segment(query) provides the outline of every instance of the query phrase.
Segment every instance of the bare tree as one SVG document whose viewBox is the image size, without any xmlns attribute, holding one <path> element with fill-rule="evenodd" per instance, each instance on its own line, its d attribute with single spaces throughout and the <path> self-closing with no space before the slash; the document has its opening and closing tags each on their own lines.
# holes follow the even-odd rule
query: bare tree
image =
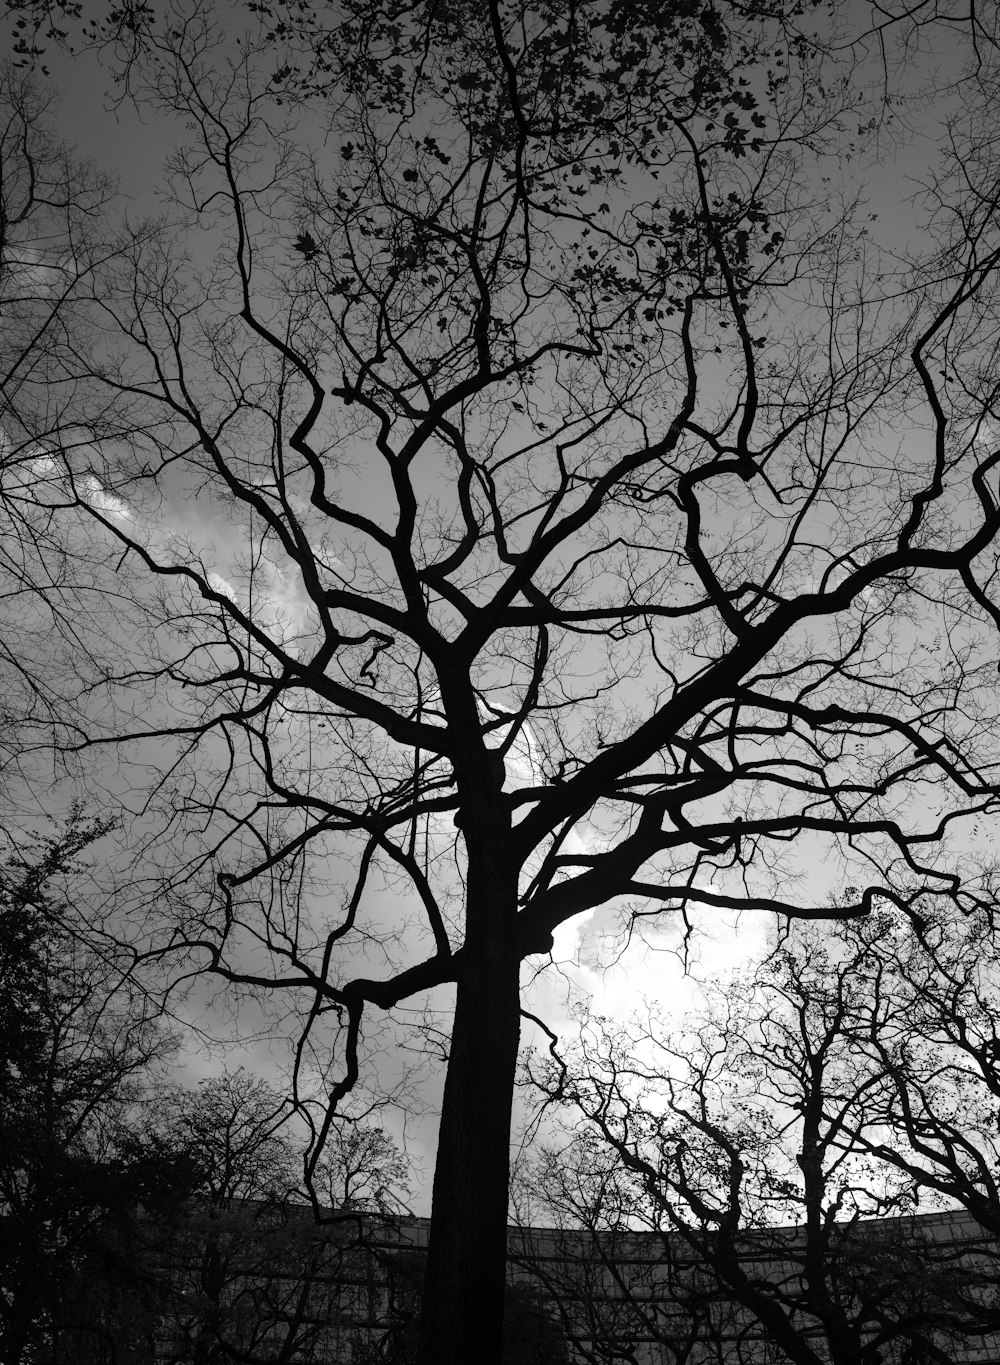
<svg viewBox="0 0 1000 1365">
<path fill-rule="evenodd" d="M 410 1171 L 404 1153 L 386 1132 L 369 1122 L 340 1122 L 328 1138 L 323 1157 L 314 1179 L 318 1192 L 331 1210 L 375 1214 L 384 1218 L 400 1216 L 408 1211 Z"/>
<path fill-rule="evenodd" d="M 289 1103 L 274 1086 L 240 1069 L 202 1082 L 195 1092 L 179 1086 L 164 1093 L 149 1114 L 149 1136 L 188 1160 L 194 1173 L 184 1205 L 159 1225 L 154 1218 L 144 1228 L 147 1273 L 159 1283 L 167 1359 L 179 1365 L 206 1365 L 214 1361 L 262 1362 L 347 1360 L 358 1341 L 381 1341 L 400 1323 L 386 1262 L 384 1222 L 398 1212 L 405 1187 L 402 1155 L 388 1136 L 362 1122 L 330 1147 L 320 1177 L 328 1190 L 348 1193 L 352 1204 L 324 1210 L 323 1226 L 317 1227 L 308 1204 L 296 1192 L 295 1139 L 288 1133 Z"/>
<path fill-rule="evenodd" d="M 535 1143 L 529 1162 L 520 1164 L 513 1181 L 517 1226 L 511 1259 L 540 1287 L 556 1310 L 577 1354 L 595 1365 L 639 1365 L 651 1355 L 673 1365 L 713 1360 L 712 1345 L 718 1345 L 725 1315 L 717 1283 L 697 1265 L 694 1252 L 680 1239 L 664 1235 L 649 1207 L 636 1199 L 636 1191 L 612 1147 L 587 1128 L 573 1141 Z"/>
<path fill-rule="evenodd" d="M 94 282 L 88 342 L 67 335 L 44 385 L 51 415 L 31 437 L 59 469 L 66 516 L 91 519 L 129 660 L 86 671 L 89 744 L 131 742 L 136 786 L 147 790 L 151 746 L 172 738 L 142 818 L 163 837 L 157 867 L 173 884 L 172 917 L 149 951 L 185 950 L 200 969 L 271 999 L 298 1027 L 295 1101 L 312 1123 L 311 1180 L 343 1099 L 362 1078 L 378 1011 L 402 1026 L 404 1001 L 450 1011 L 420 1360 L 496 1359 L 503 1298 L 509 1131 L 526 959 L 545 959 L 560 925 L 600 907 L 628 937 L 653 916 L 746 907 L 797 918 L 831 914 L 823 868 L 860 888 L 836 913 L 861 917 L 907 877 L 962 904 L 963 880 L 945 846 L 958 819 L 997 809 L 994 689 L 998 445 L 988 426 L 996 396 L 997 189 L 972 163 L 956 220 L 933 219 L 929 251 L 906 271 L 881 260 L 851 184 L 838 196 L 823 176 L 888 133 L 856 43 L 797 6 L 491 4 L 347 5 L 339 27 L 302 8 L 275 75 L 275 45 L 224 44 L 204 15 L 175 12 L 129 80 L 145 112 L 181 113 L 192 139 L 172 162 L 175 232 L 140 241 Z M 179 529 L 177 509 L 187 499 L 236 533 L 236 549 Z"/>
<path fill-rule="evenodd" d="M 957 913 L 949 900 L 918 896 L 920 931 L 916 936 L 886 912 L 861 925 L 841 926 L 832 939 L 839 950 L 807 983 L 797 983 L 799 991 L 832 991 L 850 971 L 852 1006 L 840 1022 L 841 1044 L 856 1071 L 871 1078 L 863 1123 L 853 1114 L 849 1138 L 911 1188 L 915 1201 L 965 1209 L 988 1241 L 1000 1233 L 1000 1189 L 997 1184 L 998 1124 L 1000 1117 L 1000 1000 L 995 942 L 994 870 L 985 869 L 976 903 Z"/>
<path fill-rule="evenodd" d="M 665 1268 L 654 1264 L 634 1286 L 619 1281 L 616 1307 L 627 1330 L 610 1344 L 626 1352 L 637 1338 L 636 1321 L 675 1359 L 684 1359 L 683 1319 L 700 1351 L 715 1341 L 722 1359 L 818 1362 L 947 1361 L 961 1339 L 979 1340 L 997 1327 L 992 1251 L 982 1237 L 956 1247 L 910 1216 L 917 1207 L 904 1155 L 886 1165 L 873 1135 L 885 1132 L 878 1097 L 887 1087 L 887 1072 L 858 1054 L 854 1031 L 868 986 L 865 955 L 832 957 L 815 936 L 809 948 L 779 952 L 765 963 L 758 978 L 739 978 L 717 995 L 705 1021 L 673 1038 L 654 1017 L 627 1030 L 599 1019 L 584 1022 L 580 1046 L 534 1073 L 548 1104 L 569 1107 L 568 1135 L 543 1159 L 532 1186 L 539 1207 L 553 1204 L 586 1233 L 579 1254 L 597 1256 L 618 1219 L 663 1240 Z M 580 1114 L 589 1122 L 589 1132 L 572 1122 Z"/>
</svg>

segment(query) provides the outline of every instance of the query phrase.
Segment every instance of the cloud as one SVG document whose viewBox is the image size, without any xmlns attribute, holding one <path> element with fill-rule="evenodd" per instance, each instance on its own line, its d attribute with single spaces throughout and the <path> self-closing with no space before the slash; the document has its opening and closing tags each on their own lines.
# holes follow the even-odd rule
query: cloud
<svg viewBox="0 0 1000 1365">
<path fill-rule="evenodd" d="M 0 301 L 30 298 L 35 300 L 53 296 L 63 290 L 78 272 L 72 258 L 62 261 L 47 259 L 41 250 L 25 242 L 16 242 L 6 245 L 0 273 Z"/>
<path fill-rule="evenodd" d="M 976 423 L 973 429 L 973 436 L 977 445 L 987 447 L 992 451 L 1000 442 L 1000 425 L 988 417 Z"/>
<path fill-rule="evenodd" d="M 238 599 L 238 595 L 236 590 L 231 583 L 216 572 L 211 572 L 208 576 L 208 583 L 211 588 L 235 603 Z"/>
<path fill-rule="evenodd" d="M 131 507 L 121 498 L 105 489 L 94 475 L 88 475 L 84 480 L 84 500 L 93 508 L 104 516 L 130 522 L 135 520 L 135 515 Z"/>
<path fill-rule="evenodd" d="M 532 989 L 535 1010 L 558 1032 L 575 1033 L 574 1002 L 584 999 L 595 1014 L 623 1020 L 649 1002 L 664 1019 L 680 1024 L 685 1015 L 702 1007 L 704 999 L 703 983 L 719 984 L 763 957 L 773 946 L 774 918 L 763 912 L 688 909 L 692 933 L 686 937 L 684 922 L 676 912 L 664 911 L 662 915 L 642 922 L 641 936 L 624 945 L 621 914 L 614 907 L 600 907 L 557 928 L 552 953 L 555 972 L 538 977 Z"/>
<path fill-rule="evenodd" d="M 59 469 L 52 457 L 47 455 L 40 455 L 32 458 L 29 462 L 28 467 L 31 477 L 42 482 L 50 482 L 59 477 Z"/>
</svg>

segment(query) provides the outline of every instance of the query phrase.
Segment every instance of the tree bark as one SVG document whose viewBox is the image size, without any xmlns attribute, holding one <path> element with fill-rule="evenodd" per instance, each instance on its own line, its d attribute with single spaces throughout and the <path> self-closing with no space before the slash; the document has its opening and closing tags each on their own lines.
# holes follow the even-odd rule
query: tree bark
<svg viewBox="0 0 1000 1365">
<path fill-rule="evenodd" d="M 483 861 L 478 888 L 470 875 L 468 957 L 458 985 L 450 1055 L 442 1107 L 432 1205 L 432 1221 L 421 1313 L 418 1365 L 494 1365 L 501 1360 L 507 1234 L 510 1122 L 519 1038 L 519 959 L 515 934 L 516 886 L 509 867 L 499 868 L 496 845 Z"/>
</svg>

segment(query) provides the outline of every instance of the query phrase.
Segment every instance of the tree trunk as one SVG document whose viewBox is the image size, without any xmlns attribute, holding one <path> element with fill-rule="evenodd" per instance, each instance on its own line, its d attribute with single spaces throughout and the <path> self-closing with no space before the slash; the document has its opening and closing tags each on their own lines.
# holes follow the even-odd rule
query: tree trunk
<svg viewBox="0 0 1000 1365">
<path fill-rule="evenodd" d="M 493 866 L 491 885 L 480 882 L 478 895 L 469 876 L 470 930 L 465 944 L 468 955 L 458 986 L 451 1047 L 442 1108 L 433 1193 L 431 1230 L 421 1314 L 418 1365 L 498 1365 L 501 1359 L 503 1307 L 506 1270 L 510 1123 L 519 1036 L 519 963 L 514 932 L 516 885 L 512 885 L 511 871 Z"/>
</svg>

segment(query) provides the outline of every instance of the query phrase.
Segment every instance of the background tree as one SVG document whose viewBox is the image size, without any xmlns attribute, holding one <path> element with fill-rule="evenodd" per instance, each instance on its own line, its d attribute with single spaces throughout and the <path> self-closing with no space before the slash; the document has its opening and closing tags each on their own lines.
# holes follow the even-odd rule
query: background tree
<svg viewBox="0 0 1000 1365">
<path fill-rule="evenodd" d="M 288 1286 L 293 1313 L 285 1325 L 271 1300 L 275 1271 L 284 1279 L 298 1275 L 298 1260 L 283 1233 L 288 1192 L 295 1182 L 294 1150 L 282 1130 L 288 1116 L 287 1105 L 272 1086 L 241 1069 L 201 1082 L 195 1092 L 177 1086 L 162 1096 L 153 1117 L 152 1131 L 167 1147 L 187 1156 L 198 1174 L 181 1222 L 168 1227 L 165 1240 L 153 1240 L 149 1253 L 157 1274 L 167 1283 L 169 1308 L 165 1316 L 170 1360 L 198 1365 L 240 1357 L 253 1361 L 261 1350 L 282 1356 L 282 1348 L 302 1349 L 316 1333 L 313 1324 L 301 1341 L 301 1316 L 293 1311 L 305 1286 L 294 1282 Z M 285 1257 L 279 1271 L 274 1255 Z"/>
<path fill-rule="evenodd" d="M 867 1078 L 864 1109 L 846 1113 L 844 1141 L 853 1144 L 910 1191 L 913 1202 L 923 1207 L 961 1206 L 983 1231 L 985 1260 L 993 1259 L 986 1246 L 1000 1228 L 1000 1205 L 996 1183 L 998 1118 L 1000 1109 L 997 1067 L 1000 1002 L 994 934 L 993 870 L 984 870 L 977 901 L 960 913 L 945 899 L 916 897 L 920 928 L 916 935 L 888 910 L 867 921 L 829 931 L 826 950 L 813 948 L 804 967 L 794 951 L 775 962 L 784 990 L 806 1004 L 839 991 L 851 1002 L 837 1021 L 837 1047 L 857 1075 Z"/>
<path fill-rule="evenodd" d="M 114 1248 L 137 1203 L 170 1173 L 163 1166 L 154 1171 L 130 1143 L 128 1119 L 132 1107 L 174 1045 L 155 1008 L 129 982 L 131 963 L 116 961 L 107 940 L 104 956 L 73 931 L 78 919 L 94 935 L 110 907 L 84 903 L 89 888 L 83 859 L 107 825 L 76 815 L 58 835 L 40 838 L 8 854 L 0 873 L 0 970 L 4 983 L 0 1036 L 0 1287 L 0 1355 L 12 1365 L 24 1365 L 49 1353 L 56 1359 L 99 1359 L 107 1324 L 92 1313 L 82 1282 L 101 1264 L 114 1263 L 119 1278 L 140 1298 L 145 1285 Z"/>
<path fill-rule="evenodd" d="M 694 1255 L 681 1239 L 649 1234 L 648 1219 L 638 1212 L 635 1190 L 611 1149 L 584 1128 L 577 1141 L 533 1143 L 529 1160 L 516 1170 L 513 1187 L 518 1228 L 511 1257 L 556 1307 L 563 1328 L 576 1353 L 595 1365 L 639 1364 L 652 1343 L 666 1361 L 687 1362 L 693 1355 L 710 1362 L 726 1326 L 725 1307 L 714 1283 L 704 1284 L 693 1267 Z"/>
<path fill-rule="evenodd" d="M 295 1191 L 300 1178 L 295 1141 L 286 1128 L 290 1107 L 277 1088 L 241 1069 L 202 1082 L 195 1092 L 179 1086 L 165 1093 L 150 1114 L 150 1136 L 190 1162 L 195 1175 L 180 1215 L 146 1230 L 146 1265 L 162 1287 L 161 1333 L 168 1339 L 167 1358 L 177 1365 L 198 1365 L 236 1359 L 249 1362 L 348 1360 L 356 1343 L 382 1341 L 398 1324 L 383 1244 L 392 1243 L 379 1226 L 402 1206 L 404 1165 L 399 1151 L 388 1136 L 362 1123 L 341 1143 L 331 1143 L 321 1176 L 325 1188 L 351 1193 L 353 1207 L 339 1205 L 323 1210 L 324 1221 L 317 1227 L 307 1201 Z"/>
<path fill-rule="evenodd" d="M 323 1159 L 314 1178 L 315 1190 L 330 1210 L 376 1214 L 386 1217 L 398 1216 L 406 1211 L 409 1192 L 410 1169 L 403 1152 L 388 1134 L 371 1124 L 363 1122 L 341 1122 L 327 1140 Z"/>
<path fill-rule="evenodd" d="M 799 1361 L 951 1360 L 957 1342 L 980 1340 L 998 1326 L 990 1229 L 958 1248 L 948 1240 L 940 1244 L 910 1215 L 918 1206 L 913 1175 L 920 1147 L 919 1129 L 886 1142 L 886 1101 L 906 1080 L 862 1039 L 892 1037 L 881 1024 L 869 1032 L 862 1020 L 902 995 L 886 985 L 895 969 L 889 948 L 877 969 L 869 952 L 875 938 L 886 939 L 884 915 L 856 927 L 796 931 L 757 971 L 712 992 L 712 1008 L 703 1020 L 674 1037 L 654 1017 L 623 1030 L 602 1019 L 584 1020 L 579 1046 L 533 1074 L 550 1105 L 567 1107 L 567 1136 L 545 1153 L 530 1188 L 539 1222 L 549 1206 L 591 1235 L 579 1255 L 619 1262 L 615 1230 L 641 1228 L 662 1234 L 667 1272 L 656 1266 L 627 1287 L 619 1276 L 620 1316 L 644 1319 L 646 1330 L 683 1360 L 686 1347 L 672 1311 L 687 1304 L 699 1345 L 717 1338 L 750 1362 L 775 1349 L 780 1359 Z M 971 1140 L 982 1119 L 962 1084 L 950 1084 L 950 1121 Z M 935 1075 L 947 1084 L 949 1066 L 938 1051 Z M 636 1328 L 628 1323 L 623 1349 Z"/>
<path fill-rule="evenodd" d="M 496 0 L 485 6 L 348 4 L 331 27 L 324 11 L 297 10 L 284 47 L 224 44 L 203 14 L 176 13 L 129 76 L 143 111 L 181 114 L 192 140 L 172 161 L 175 232 L 140 240 L 93 279 L 88 345 L 68 336 L 18 409 L 37 446 L 58 468 L 66 516 L 90 518 L 131 658 L 86 672 L 89 743 L 132 742 L 137 786 L 147 790 L 151 740 L 175 739 L 142 817 L 162 840 L 154 867 L 173 885 L 172 916 L 151 950 L 187 949 L 198 967 L 277 1000 L 297 1019 L 295 1099 L 314 1125 L 313 1175 L 340 1102 L 361 1079 L 377 1013 L 434 997 L 451 1016 L 422 1321 L 421 1362 L 497 1358 L 503 1298 L 510 1116 L 519 1038 L 522 961 L 549 953 L 560 925 L 597 909 L 630 935 L 652 915 L 747 907 L 797 918 L 831 913 L 821 868 L 859 885 L 837 914 L 862 917 L 906 877 L 963 905 L 965 889 L 948 841 L 960 818 L 996 810 L 995 627 L 996 445 L 987 428 L 995 398 L 996 183 L 972 160 L 953 223 L 932 216 L 930 246 L 910 270 L 886 271 L 848 178 L 838 196 L 824 178 L 888 134 L 858 49 L 825 11 L 780 6 L 527 5 Z M 176 509 L 196 503 L 238 536 L 222 554 L 177 525 Z"/>
</svg>

